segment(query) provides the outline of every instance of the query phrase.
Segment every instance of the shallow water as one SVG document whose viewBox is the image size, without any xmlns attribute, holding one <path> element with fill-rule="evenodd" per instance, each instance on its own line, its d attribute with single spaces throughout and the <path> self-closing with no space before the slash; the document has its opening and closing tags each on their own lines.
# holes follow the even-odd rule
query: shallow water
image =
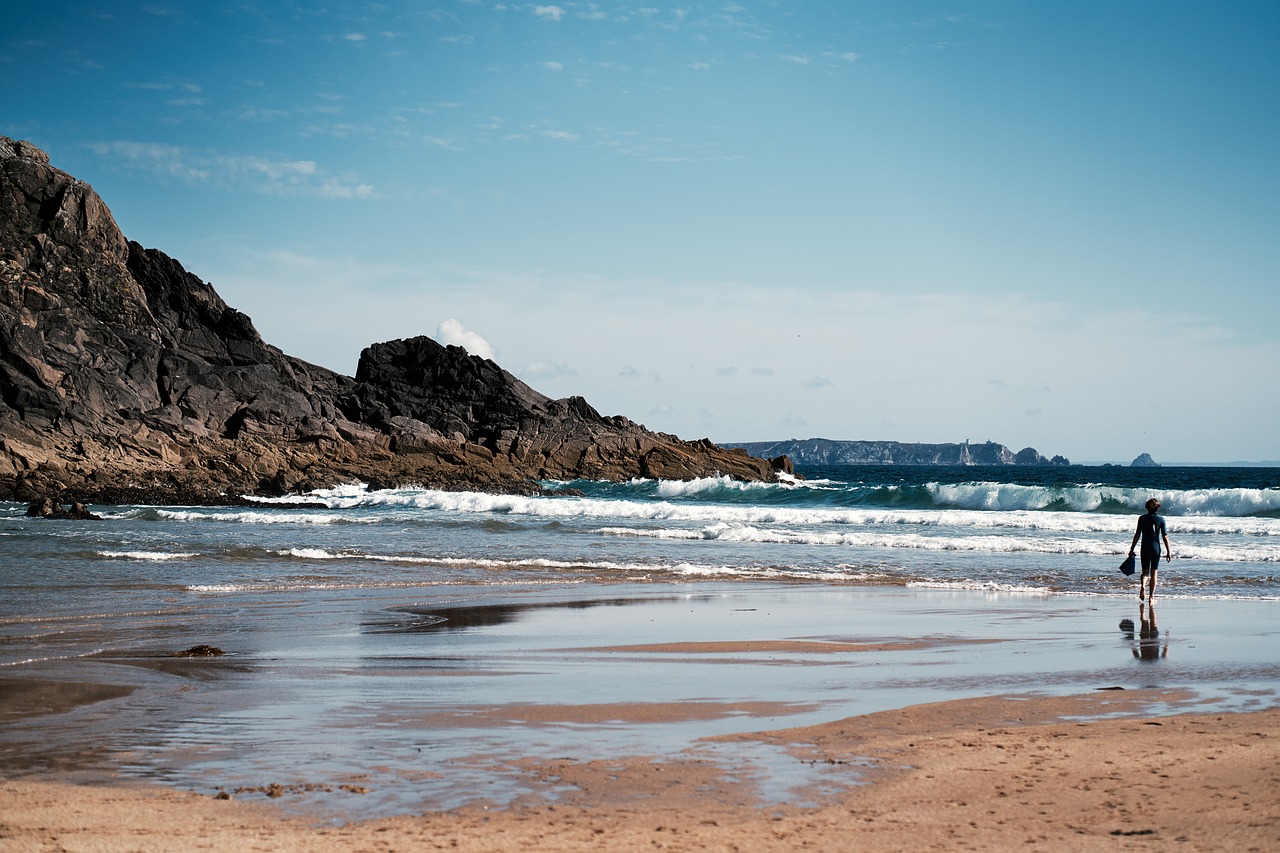
<svg viewBox="0 0 1280 853">
<path fill-rule="evenodd" d="M 642 585 L 601 589 L 455 589 L 442 596 L 421 596 L 421 590 L 284 593 L 262 610 L 211 610 L 192 636 L 226 649 L 223 658 L 161 658 L 163 642 L 178 646 L 176 630 L 155 636 L 150 654 L 114 652 L 22 669 L 48 680 L 91 680 L 135 687 L 134 693 L 0 728 L 9 770 L 61 766 L 118 767 L 124 774 L 211 793 L 218 788 L 355 784 L 371 790 L 324 806 L 345 818 L 556 796 L 553 786 L 534 784 L 517 767 L 521 760 L 705 753 L 762 779 L 762 793 L 780 798 L 822 776 L 783 754 L 725 750 L 697 742 L 705 736 L 810 724 L 918 703 L 1006 693 L 1070 694 L 1108 687 L 1183 689 L 1225 711 L 1274 705 L 1280 683 L 1270 603 L 1250 601 L 1173 601 L 1156 604 L 1162 658 L 1140 660 L 1141 638 L 1120 623 L 1143 618 L 1136 602 L 960 591 L 700 584 Z M 609 650 L 610 646 L 758 641 L 764 638 L 897 643 L 889 650 L 817 653 L 770 648 L 757 652 Z M 639 703 L 672 703 L 690 713 L 662 723 L 627 709 Z M 328 794 L 297 790 L 287 796 L 290 807 L 303 808 Z M 618 706 L 597 720 L 599 706 Z"/>
</svg>

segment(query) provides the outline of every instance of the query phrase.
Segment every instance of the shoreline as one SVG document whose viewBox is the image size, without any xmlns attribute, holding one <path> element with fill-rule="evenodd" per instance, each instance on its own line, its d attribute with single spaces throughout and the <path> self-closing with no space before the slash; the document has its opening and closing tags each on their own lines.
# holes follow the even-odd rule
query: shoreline
<svg viewBox="0 0 1280 853">
<path fill-rule="evenodd" d="M 530 762 L 526 772 L 557 777 L 566 794 L 559 803 L 468 809 L 329 824 L 316 812 L 288 817 L 272 806 L 235 796 L 229 800 L 135 784 L 90 785 L 25 779 L 0 781 L 0 840 L 18 849 L 115 850 L 246 847 L 268 850 L 397 847 L 468 850 L 631 850 L 657 845 L 670 849 L 761 849 L 945 850 L 968 845 L 983 849 L 1156 850 L 1175 842 L 1184 850 L 1276 849 L 1280 836 L 1280 709 L 1235 713 L 1132 714 L 1162 696 L 1148 692 L 1057 697 L 995 697 L 919 705 L 805 727 L 734 735 L 713 740 L 740 750 L 763 742 L 802 753 L 834 770 L 818 804 L 803 807 L 764 803 L 750 793 L 751 781 L 732 778 L 705 761 L 632 756 L 589 762 Z M 1177 706 L 1187 698 L 1166 696 Z"/>
</svg>

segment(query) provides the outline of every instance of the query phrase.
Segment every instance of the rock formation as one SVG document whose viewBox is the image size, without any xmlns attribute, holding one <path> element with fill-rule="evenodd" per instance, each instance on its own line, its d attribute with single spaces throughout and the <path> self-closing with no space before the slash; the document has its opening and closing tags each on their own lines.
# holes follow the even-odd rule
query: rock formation
<svg viewBox="0 0 1280 853">
<path fill-rule="evenodd" d="M 858 464 L 942 465 L 976 466 L 981 465 L 1070 465 L 1069 460 L 1061 456 L 1046 458 L 1031 447 L 1015 453 L 1003 445 L 991 441 L 979 444 L 961 443 L 923 444 L 888 441 L 849 441 L 812 438 L 804 440 L 790 440 L 771 442 L 753 442 L 725 445 L 745 450 L 756 456 L 768 457 L 782 453 L 797 465 Z"/>
<path fill-rule="evenodd" d="M 1143 452 L 1130 463 L 1130 467 L 1160 467 L 1160 463 L 1156 462 L 1150 454 Z"/>
<path fill-rule="evenodd" d="M 688 478 L 719 473 L 741 479 L 773 479 L 774 467 L 745 453 L 649 431 L 623 417 L 603 417 L 580 397 L 552 401 L 491 362 L 424 337 L 372 345 L 363 352 L 354 379 L 289 356 L 262 340 L 248 317 L 225 304 L 213 289 L 163 253 L 126 240 L 106 206 L 90 186 L 51 166 L 47 154 L 31 145 L 0 136 L 0 498 L 69 502 L 220 502 L 245 494 L 281 494 L 358 480 L 381 486 L 404 485 L 530 492 L 546 479 Z"/>
</svg>

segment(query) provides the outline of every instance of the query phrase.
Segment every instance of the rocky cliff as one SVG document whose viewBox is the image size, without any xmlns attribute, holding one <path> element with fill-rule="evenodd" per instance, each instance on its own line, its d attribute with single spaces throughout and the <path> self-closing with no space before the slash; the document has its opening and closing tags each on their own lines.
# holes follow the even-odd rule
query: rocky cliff
<svg viewBox="0 0 1280 853">
<path fill-rule="evenodd" d="M 46 153 L 26 143 L 0 137 L 0 498 L 27 500 L 50 494 L 64 501 L 217 501 L 228 495 L 294 492 L 349 481 L 529 492 L 544 479 L 691 478 L 719 473 L 742 479 L 773 479 L 774 467 L 745 453 L 649 431 L 623 417 L 603 417 L 579 397 L 552 401 L 491 362 L 424 337 L 376 344 L 366 349 L 352 378 L 286 355 L 263 341 L 247 316 L 226 305 L 214 290 L 165 254 L 125 240 L 108 209 L 90 186 L 51 166 Z"/>
<path fill-rule="evenodd" d="M 813 438 L 804 440 L 790 440 L 771 442 L 754 442 L 726 445 L 760 456 L 786 455 L 795 465 L 864 464 L 936 465 L 1070 465 L 1069 460 L 1061 456 L 1046 458 L 1031 447 L 1015 452 L 993 441 L 979 444 L 960 443 L 923 444 L 886 441 L 848 441 Z"/>
</svg>

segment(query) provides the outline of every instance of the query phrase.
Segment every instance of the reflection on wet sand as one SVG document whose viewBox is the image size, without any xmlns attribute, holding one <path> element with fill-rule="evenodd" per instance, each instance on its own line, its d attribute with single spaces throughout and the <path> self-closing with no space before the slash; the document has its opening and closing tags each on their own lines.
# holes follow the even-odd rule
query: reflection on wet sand
<svg viewBox="0 0 1280 853">
<path fill-rule="evenodd" d="M 1134 657 L 1142 661 L 1156 661 L 1168 656 L 1169 640 L 1167 633 L 1162 638 L 1157 624 L 1154 601 L 1148 600 L 1145 607 L 1139 604 L 1139 618 L 1140 626 L 1135 634 L 1135 626 L 1132 620 L 1126 618 L 1120 622 L 1120 629 L 1133 644 L 1132 651 Z"/>
<path fill-rule="evenodd" d="M 426 608 L 418 606 L 392 609 L 366 618 L 362 627 L 363 633 L 415 633 L 427 631 L 457 631 L 508 624 L 518 621 L 534 611 L 553 609 L 579 610 L 600 607 L 624 607 L 629 605 L 658 603 L 679 600 L 709 600 L 710 596 L 659 597 L 640 598 L 613 598 L 572 600 L 548 602 L 524 602 L 512 604 L 492 604 Z"/>
<path fill-rule="evenodd" d="M 36 715 L 64 713 L 78 707 L 125 696 L 131 693 L 134 688 L 130 686 L 20 678 L 2 678 L 0 682 L 0 720 L 10 719 L 17 720 Z"/>
</svg>

